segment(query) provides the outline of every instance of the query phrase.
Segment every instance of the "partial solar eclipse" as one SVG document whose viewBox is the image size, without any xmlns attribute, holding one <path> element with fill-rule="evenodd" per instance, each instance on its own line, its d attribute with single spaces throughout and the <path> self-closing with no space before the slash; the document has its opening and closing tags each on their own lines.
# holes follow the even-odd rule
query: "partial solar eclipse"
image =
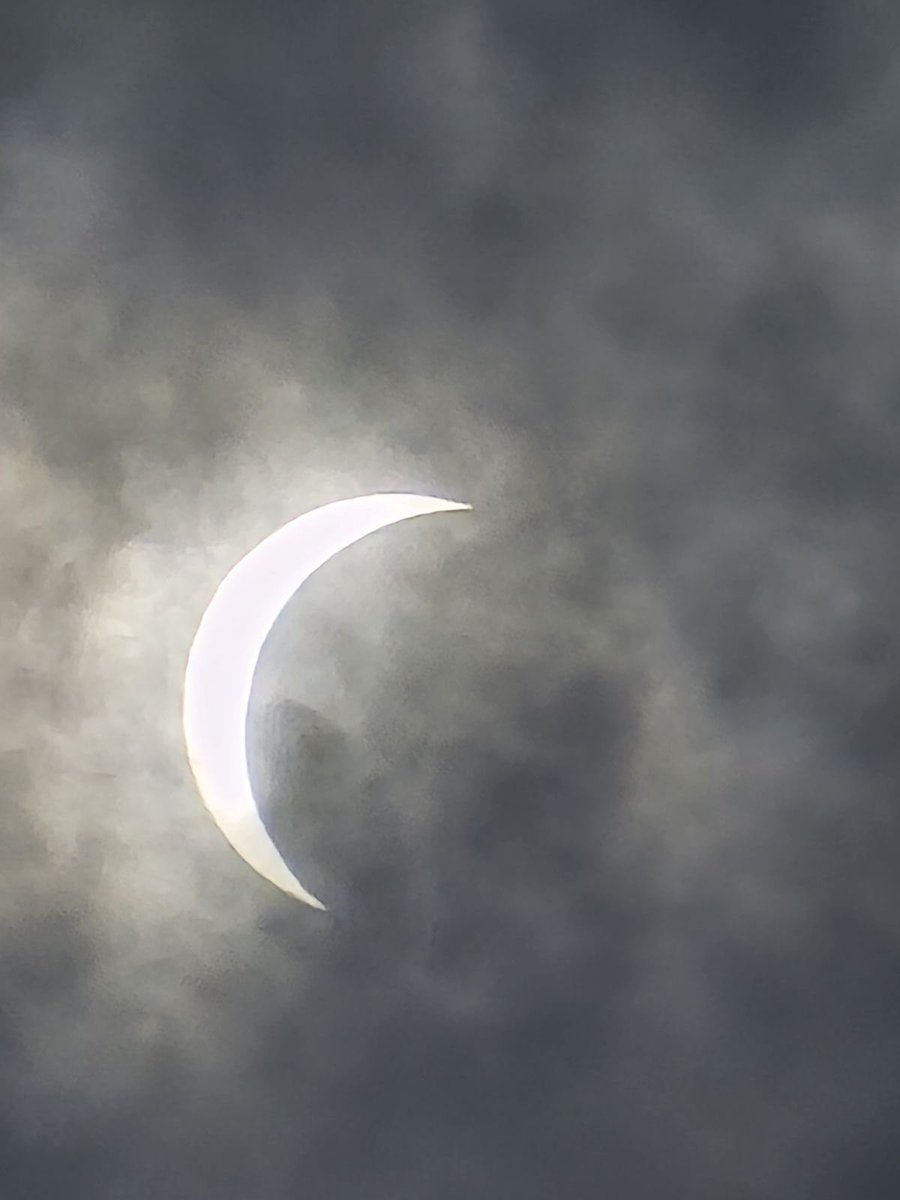
<svg viewBox="0 0 900 1200">
<path fill-rule="evenodd" d="M 240 856 L 265 879 L 295 898 L 321 910 L 325 906 L 297 880 L 272 841 L 259 814 L 250 782 L 246 748 L 246 723 L 253 678 L 263 644 L 282 609 L 306 579 L 340 551 L 381 528 L 415 516 L 470 509 L 471 505 L 427 496 L 388 493 L 364 496 L 328 504 L 298 517 L 263 540 L 233 567 L 218 587 L 201 620 L 189 652 L 184 683 L 183 723 L 188 759 L 202 799 L 217 825 Z"/>
</svg>

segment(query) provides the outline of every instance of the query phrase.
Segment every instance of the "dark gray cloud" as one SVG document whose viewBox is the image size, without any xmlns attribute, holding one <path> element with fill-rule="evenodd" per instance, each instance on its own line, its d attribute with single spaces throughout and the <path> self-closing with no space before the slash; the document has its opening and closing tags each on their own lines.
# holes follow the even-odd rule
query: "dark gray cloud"
<svg viewBox="0 0 900 1200">
<path fill-rule="evenodd" d="M 897 608 L 897 26 L 878 5 L 495 3 L 475 4 L 78 6 L 6 4 L 0 23 L 0 496 L 3 502 L 0 952 L 3 1196 L 145 1198 L 491 1196 L 894 1197 L 898 1069 Z M 278 846 L 331 911 L 320 915 L 274 893 L 236 858 L 207 820 L 184 766 L 178 715 L 184 655 L 208 593 L 233 560 L 282 521 L 327 499 L 392 488 L 470 499 L 475 511 L 410 523 L 355 546 L 316 575 L 278 621 L 259 663 L 251 722 L 253 775 Z"/>
</svg>

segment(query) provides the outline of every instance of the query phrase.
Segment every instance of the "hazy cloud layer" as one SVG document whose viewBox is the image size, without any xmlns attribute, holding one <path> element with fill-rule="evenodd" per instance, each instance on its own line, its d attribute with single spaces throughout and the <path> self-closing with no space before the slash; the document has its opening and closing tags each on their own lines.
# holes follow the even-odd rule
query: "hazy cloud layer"
<svg viewBox="0 0 900 1200">
<path fill-rule="evenodd" d="M 580 1197 L 893 1198 L 900 1182 L 894 1149 L 900 1044 L 896 800 L 900 756 L 897 600 L 898 462 L 897 28 L 883 6 L 505 3 L 341 5 L 6 6 L 0 22 L 0 535 L 2 639 L 0 1032 L 3 1085 L 0 1191 L 4 1197 L 219 1198 Z M 235 857 L 199 804 L 183 758 L 179 704 L 185 653 L 211 589 L 236 558 L 281 522 L 318 503 L 372 490 L 422 491 L 472 501 L 475 509 L 388 529 L 327 565 L 286 609 L 262 655 L 251 720 L 252 773 L 282 852 L 332 910 L 324 917 L 276 894 Z"/>
</svg>

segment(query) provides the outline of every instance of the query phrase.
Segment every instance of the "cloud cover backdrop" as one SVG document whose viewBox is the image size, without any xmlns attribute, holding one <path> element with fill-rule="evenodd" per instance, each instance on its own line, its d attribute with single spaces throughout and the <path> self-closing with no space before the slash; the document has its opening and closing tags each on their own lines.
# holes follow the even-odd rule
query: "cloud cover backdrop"
<svg viewBox="0 0 900 1200">
<path fill-rule="evenodd" d="M 899 1059 L 897 605 L 898 31 L 885 7 L 776 4 L 366 4 L 341 4 L 5 5 L 0 32 L 0 488 L 3 494 L 0 1025 L 4 1089 L 0 1182 L 5 1197 L 215 1198 L 484 1196 L 894 1197 L 900 1180 L 893 1146 Z M 325 919 L 274 893 L 235 858 L 196 800 L 180 742 L 180 680 L 189 641 L 212 587 L 236 558 L 283 520 L 330 498 L 393 488 L 454 496 L 476 511 L 390 529 L 331 562 L 286 610 L 261 660 L 251 724 L 254 774 L 279 846 L 333 910 Z"/>
</svg>

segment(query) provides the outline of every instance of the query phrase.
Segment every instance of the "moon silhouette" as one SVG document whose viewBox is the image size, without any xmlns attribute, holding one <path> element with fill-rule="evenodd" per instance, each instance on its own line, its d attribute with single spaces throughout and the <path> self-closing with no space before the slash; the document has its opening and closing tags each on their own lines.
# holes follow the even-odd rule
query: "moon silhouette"
<svg viewBox="0 0 900 1200">
<path fill-rule="evenodd" d="M 343 549 L 381 528 L 416 516 L 472 508 L 467 504 L 415 494 L 390 493 L 369 495 L 331 503 L 296 518 L 264 539 L 232 568 L 219 585 L 202 618 L 189 651 L 184 683 L 183 724 L 188 760 L 202 798 L 213 819 L 237 853 L 264 878 L 294 898 L 321 910 L 326 907 L 299 882 L 281 856 L 261 820 L 250 782 L 246 749 L 246 724 L 253 677 L 264 642 L 283 607 L 308 577 Z"/>
</svg>

